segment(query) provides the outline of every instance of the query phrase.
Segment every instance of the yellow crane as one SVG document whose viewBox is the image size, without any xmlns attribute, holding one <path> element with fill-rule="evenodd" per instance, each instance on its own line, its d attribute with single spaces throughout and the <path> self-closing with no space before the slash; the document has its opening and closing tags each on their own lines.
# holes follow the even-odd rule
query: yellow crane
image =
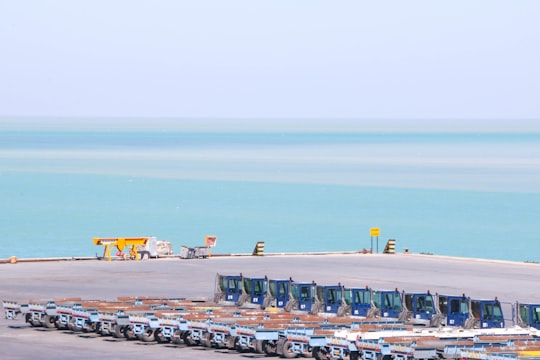
<svg viewBox="0 0 540 360">
<path fill-rule="evenodd" d="M 136 238 L 93 238 L 94 245 L 104 245 L 104 250 L 102 260 L 106 258 L 111 262 L 111 251 L 113 247 L 117 248 L 119 252 L 123 252 L 123 250 L 127 247 L 129 251 L 129 258 L 132 259 L 138 260 L 137 246 L 145 246 L 148 240 L 148 237 L 140 237 Z"/>
</svg>

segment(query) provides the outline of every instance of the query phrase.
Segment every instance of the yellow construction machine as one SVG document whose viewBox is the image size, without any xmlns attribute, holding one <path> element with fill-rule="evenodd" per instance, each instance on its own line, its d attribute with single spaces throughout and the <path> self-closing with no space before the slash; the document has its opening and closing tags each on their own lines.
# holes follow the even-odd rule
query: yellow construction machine
<svg viewBox="0 0 540 360">
<path fill-rule="evenodd" d="M 129 254 L 125 254 L 127 258 L 132 259 L 139 260 L 139 255 L 137 249 L 138 246 L 145 246 L 148 241 L 149 241 L 150 237 L 140 237 L 136 238 L 93 238 L 94 245 L 104 245 L 104 250 L 102 260 L 109 259 L 107 260 L 111 261 L 111 251 L 113 247 L 117 248 L 118 252 L 123 254 L 124 249 L 127 247 Z"/>
</svg>

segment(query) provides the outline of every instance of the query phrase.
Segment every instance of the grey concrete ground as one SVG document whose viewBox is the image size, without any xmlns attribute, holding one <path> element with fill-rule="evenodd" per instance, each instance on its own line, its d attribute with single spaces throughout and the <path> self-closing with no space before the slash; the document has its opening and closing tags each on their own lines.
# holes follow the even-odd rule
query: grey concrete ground
<svg viewBox="0 0 540 360">
<path fill-rule="evenodd" d="M 326 255 L 309 255 L 221 257 L 188 260 L 175 258 L 145 261 L 82 261 L 34 262 L 11 264 L 0 264 L 0 298 L 24 303 L 31 299 L 49 299 L 69 297 L 112 300 L 119 296 L 137 295 L 197 298 L 204 297 L 213 298 L 215 273 L 232 274 L 242 273 L 246 276 L 267 276 L 271 278 L 292 278 L 298 281 L 315 281 L 320 284 L 330 285 L 340 283 L 350 287 L 362 287 L 368 285 L 376 289 L 399 289 L 412 292 L 428 290 L 446 294 L 466 294 L 474 298 L 492 298 L 496 296 L 503 302 L 540 302 L 538 287 L 540 280 L 540 264 L 535 264 L 456 258 L 411 254 L 330 254 Z M 229 359 L 264 358 L 264 355 L 235 353 L 230 351 L 126 341 L 108 337 L 28 327 L 21 317 L 12 322 L 2 318 L 0 322 L 1 359 L 87 359 L 99 357 L 117 359 L 139 358 L 166 359 L 218 358 Z"/>
</svg>

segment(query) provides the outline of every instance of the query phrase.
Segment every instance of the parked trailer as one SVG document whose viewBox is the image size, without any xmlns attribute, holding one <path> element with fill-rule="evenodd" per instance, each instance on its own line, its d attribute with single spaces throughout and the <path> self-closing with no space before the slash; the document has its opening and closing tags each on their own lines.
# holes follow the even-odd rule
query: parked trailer
<svg viewBox="0 0 540 360">
<path fill-rule="evenodd" d="M 37 327 L 41 326 L 49 328 L 55 327 L 61 329 L 68 328 L 69 321 L 71 318 L 71 308 L 74 304 L 72 300 L 62 300 L 58 301 L 50 300 L 49 301 L 37 302 L 31 302 L 21 305 L 21 312 L 25 317 L 25 321 L 32 326 Z M 64 323 L 60 322 L 61 318 Z"/>
<path fill-rule="evenodd" d="M 150 297 L 124 297 L 112 302 L 95 300 L 65 299 L 58 301 L 31 301 L 20 306 L 14 301 L 3 301 L 6 318 L 15 319 L 20 312 L 32 326 L 51 326 L 145 341 L 171 342 L 277 355 L 288 358 L 300 356 L 322 359 L 402 359 L 417 358 L 422 359 L 457 358 L 462 350 L 479 351 L 489 346 L 525 349 L 531 354 L 537 349 L 531 340 L 531 334 L 540 334 L 532 328 L 505 328 L 500 303 L 496 300 L 472 300 L 464 296 L 432 295 L 428 293 L 411 293 L 366 289 L 345 289 L 340 285 L 322 286 L 312 283 L 298 283 L 291 280 L 270 280 L 266 278 L 247 278 L 240 275 L 227 276 L 217 274 L 216 279 L 216 299 L 221 302 L 198 302 L 182 298 Z M 238 307 L 241 294 L 265 296 L 262 306 L 269 301 L 277 305 L 278 301 L 277 295 L 284 295 L 285 289 L 289 298 L 282 313 L 276 305 L 271 311 L 253 310 Z M 528 304 L 515 305 L 523 327 L 537 319 L 539 305 Z M 471 329 L 454 330 L 451 326 L 413 330 L 412 324 L 431 326 L 463 324 Z M 378 321 L 367 320 L 358 315 L 361 311 L 373 316 Z M 379 352 L 370 351 L 370 346 L 382 348 Z M 336 316 L 350 314 L 351 318 Z M 494 339 L 486 338 L 485 334 L 490 334 Z"/>
<path fill-rule="evenodd" d="M 96 332 L 98 326 L 99 314 L 97 309 L 93 308 L 77 307 L 73 307 L 71 316 L 72 318 L 72 323 L 71 328 L 76 331 L 89 332 Z"/>
<path fill-rule="evenodd" d="M 3 306 L 5 317 L 6 319 L 11 320 L 15 320 L 20 313 L 21 315 L 21 306 L 16 302 L 15 301 L 3 300 Z"/>
<path fill-rule="evenodd" d="M 21 304 L 20 309 L 25 319 L 25 322 L 29 324 L 34 327 L 43 326 L 50 327 L 54 327 L 54 317 L 52 323 L 47 313 L 47 307 L 55 307 L 54 301 L 50 300 L 51 301 L 39 302 L 30 302 L 25 304 Z M 48 325 L 52 324 L 52 326 Z"/>
</svg>

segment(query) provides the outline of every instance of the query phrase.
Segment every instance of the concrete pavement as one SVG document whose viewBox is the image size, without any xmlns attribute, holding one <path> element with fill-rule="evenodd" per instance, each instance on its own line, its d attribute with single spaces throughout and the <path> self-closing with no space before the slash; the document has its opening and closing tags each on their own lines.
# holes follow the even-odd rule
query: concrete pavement
<svg viewBox="0 0 540 360">
<path fill-rule="evenodd" d="M 512 303 L 516 301 L 540 303 L 537 287 L 540 282 L 540 265 L 535 263 L 522 263 L 413 254 L 327 254 L 323 255 L 291 255 L 214 257 L 207 259 L 181 259 L 175 258 L 144 261 L 100 261 L 94 260 L 35 262 L 0 264 L 0 298 L 24 303 L 31 299 L 49 299 L 71 297 L 114 300 L 117 296 L 155 296 L 201 298 L 213 299 L 215 273 L 247 275 L 254 277 L 266 275 L 270 278 L 292 279 L 299 281 L 315 281 L 320 284 L 330 285 L 340 283 L 350 287 L 363 287 L 367 285 L 375 289 L 398 289 L 412 292 L 428 290 L 446 294 L 465 294 L 474 298 L 498 298 L 503 302 Z M 228 351 L 151 343 L 131 342 L 88 334 L 28 327 L 22 318 L 12 321 L 1 318 L 0 323 L 0 340 L 4 359 L 58 359 L 106 357 L 120 359 L 139 357 L 157 359 L 190 359 L 194 357 L 240 359 L 248 355 Z M 249 354 L 250 358 L 266 357 L 263 355 Z"/>
</svg>

